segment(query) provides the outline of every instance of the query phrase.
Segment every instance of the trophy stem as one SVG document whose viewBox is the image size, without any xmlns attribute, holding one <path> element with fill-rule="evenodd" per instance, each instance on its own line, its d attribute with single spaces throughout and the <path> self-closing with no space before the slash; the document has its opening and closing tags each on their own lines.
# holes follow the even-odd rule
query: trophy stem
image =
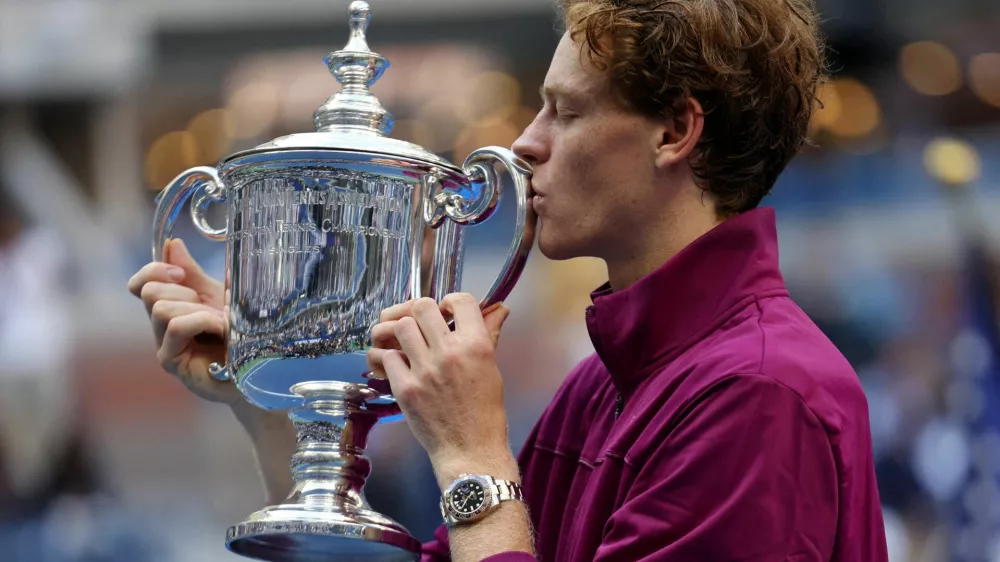
<svg viewBox="0 0 1000 562">
<path fill-rule="evenodd" d="M 378 420 L 377 414 L 364 408 L 365 401 L 377 397 L 377 393 L 365 387 L 340 383 L 306 383 L 295 387 L 292 391 L 305 397 L 303 405 L 290 411 L 289 416 L 297 432 L 297 448 L 290 462 L 294 485 L 289 500 L 297 503 L 324 508 L 331 507 L 348 510 L 368 510 L 368 505 L 363 492 L 364 485 L 371 472 L 371 461 L 364 455 L 369 433 Z"/>
<path fill-rule="evenodd" d="M 285 503 L 258 511 L 243 522 L 230 528 L 227 534 L 227 547 L 235 553 L 262 560 L 299 562 L 353 560 L 394 562 L 416 560 L 421 544 L 401 525 L 370 508 L 365 498 L 363 488 L 371 470 L 371 462 L 365 455 L 368 436 L 380 417 L 394 412 L 368 406 L 367 402 L 379 397 L 379 393 L 367 386 L 341 382 L 323 381 L 296 384 L 291 390 L 303 398 L 302 404 L 288 413 L 297 433 L 297 447 L 290 463 L 294 487 Z"/>
</svg>

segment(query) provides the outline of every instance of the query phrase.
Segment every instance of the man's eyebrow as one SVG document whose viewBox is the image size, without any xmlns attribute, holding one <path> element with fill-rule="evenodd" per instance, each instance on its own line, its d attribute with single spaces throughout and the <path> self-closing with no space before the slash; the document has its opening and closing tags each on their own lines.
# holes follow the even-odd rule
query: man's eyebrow
<svg viewBox="0 0 1000 562">
<path fill-rule="evenodd" d="M 539 89 L 539 96 L 544 99 L 548 97 L 561 96 L 567 97 L 573 95 L 563 87 L 558 85 L 550 86 L 542 85 Z"/>
</svg>

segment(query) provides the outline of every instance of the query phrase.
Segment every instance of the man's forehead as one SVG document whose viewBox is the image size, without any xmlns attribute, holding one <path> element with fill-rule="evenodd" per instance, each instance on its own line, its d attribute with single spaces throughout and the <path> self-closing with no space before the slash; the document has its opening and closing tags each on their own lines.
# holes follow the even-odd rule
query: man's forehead
<svg viewBox="0 0 1000 562">
<path fill-rule="evenodd" d="M 556 50 L 542 88 L 542 94 L 548 93 L 553 95 L 564 94 L 587 94 L 598 93 L 604 89 L 607 81 L 605 74 L 595 67 L 589 56 L 589 51 L 571 39 L 568 34 L 563 36 Z"/>
</svg>

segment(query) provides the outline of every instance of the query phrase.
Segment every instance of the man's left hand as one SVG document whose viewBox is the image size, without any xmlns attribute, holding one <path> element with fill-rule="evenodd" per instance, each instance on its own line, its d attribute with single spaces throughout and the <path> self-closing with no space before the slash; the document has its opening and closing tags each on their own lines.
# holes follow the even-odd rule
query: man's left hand
<svg viewBox="0 0 1000 562">
<path fill-rule="evenodd" d="M 433 299 L 425 298 L 401 304 L 385 310 L 372 332 L 373 347 L 368 353 L 368 365 L 376 375 L 388 378 L 393 393 L 415 436 L 428 453 L 440 483 L 445 486 L 462 473 L 474 472 L 491 474 L 500 478 L 516 478 L 517 467 L 509 446 L 502 380 L 495 358 L 495 350 L 501 328 L 510 311 L 502 304 L 482 312 L 477 300 L 469 294 L 457 293 L 446 296 L 439 305 Z M 451 330 L 445 317 L 446 312 L 454 319 L 455 330 Z"/>
</svg>

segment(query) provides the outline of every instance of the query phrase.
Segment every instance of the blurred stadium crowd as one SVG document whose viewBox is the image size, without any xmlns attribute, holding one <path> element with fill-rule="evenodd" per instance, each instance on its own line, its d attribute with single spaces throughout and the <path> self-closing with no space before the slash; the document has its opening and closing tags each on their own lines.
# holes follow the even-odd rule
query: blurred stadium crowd
<svg viewBox="0 0 1000 562">
<path fill-rule="evenodd" d="M 337 89 L 321 58 L 347 41 L 347 0 L 132 0 L 0 0 L 0 560 L 16 562 L 186 562 L 238 559 L 223 550 L 223 531 L 263 502 L 248 441 L 225 409 L 199 403 L 157 368 L 143 309 L 123 289 L 130 274 L 150 258 L 150 224 L 155 193 L 180 171 L 289 133 L 312 130 L 312 111 Z M 818 0 L 829 39 L 833 79 L 824 89 L 812 133 L 814 145 L 795 161 L 765 203 L 778 209 L 783 268 L 793 295 L 856 367 L 868 394 L 880 487 L 893 562 L 1000 561 L 1000 357 L 993 282 L 1000 229 L 1000 3 L 994 0 Z M 393 134 L 459 161 L 480 145 L 510 145 L 539 109 L 537 93 L 558 38 L 555 8 L 545 0 L 374 0 L 370 44 L 393 64 L 373 90 L 398 120 Z M 513 309 L 500 349 L 514 443 L 520 443 L 570 367 L 591 350 L 582 318 L 589 291 L 604 281 L 602 265 L 589 260 L 552 263 L 536 253 L 508 305 Z M 368 489 L 372 504 L 426 539 L 439 522 L 436 484 L 423 454 L 403 423 L 375 429 L 371 453 L 376 467 Z M 507 200 L 495 218 L 470 231 L 464 289 L 482 293 L 507 251 L 513 208 Z M 208 270 L 222 276 L 224 249 L 187 227 L 179 232 Z"/>
</svg>

